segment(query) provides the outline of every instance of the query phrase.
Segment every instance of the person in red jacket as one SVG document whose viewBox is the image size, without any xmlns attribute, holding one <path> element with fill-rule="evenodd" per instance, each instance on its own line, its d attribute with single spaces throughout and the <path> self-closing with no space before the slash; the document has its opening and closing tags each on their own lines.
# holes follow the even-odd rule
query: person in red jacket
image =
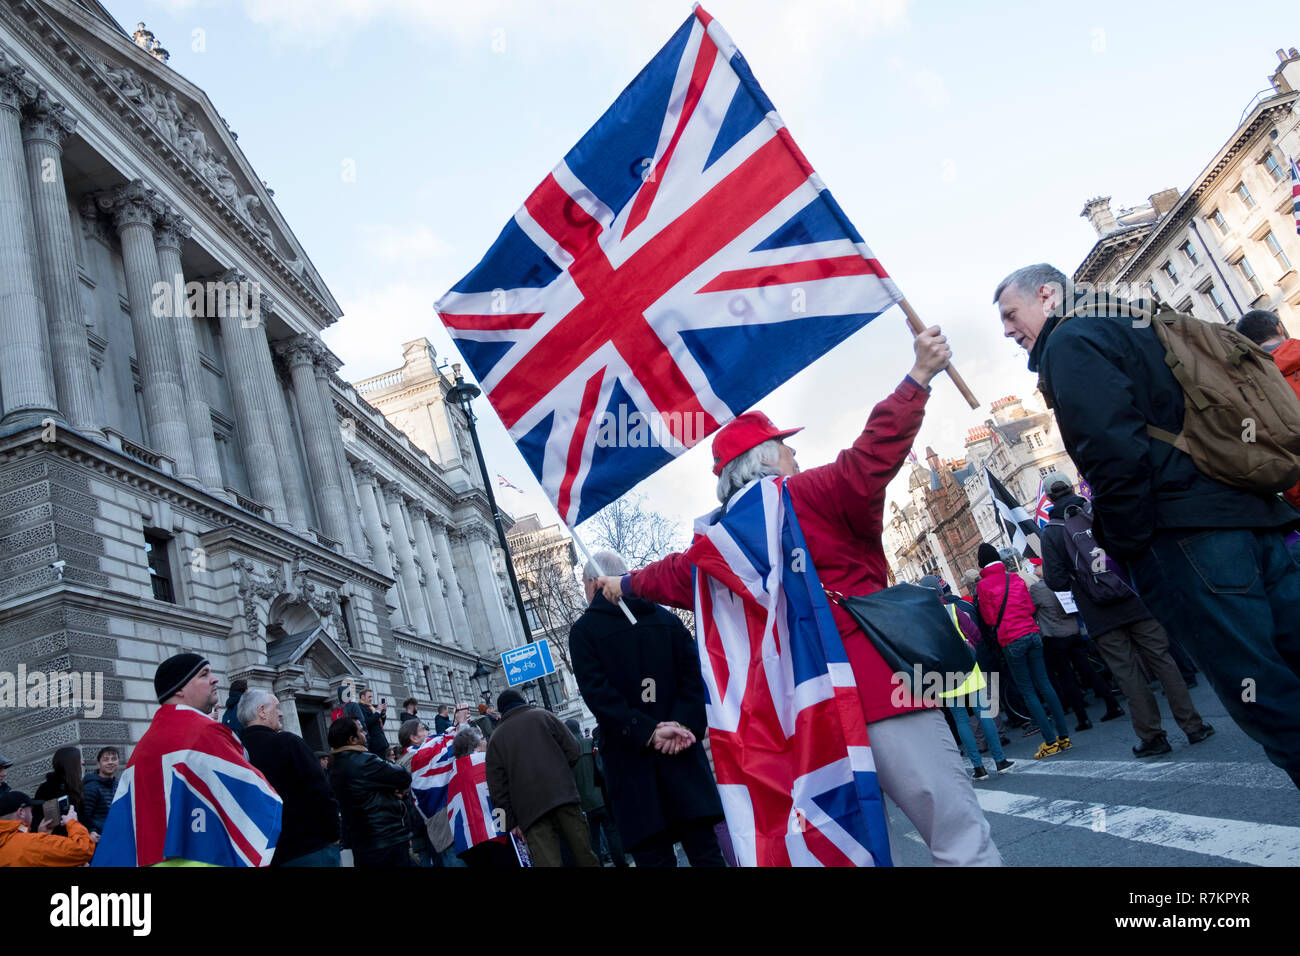
<svg viewBox="0 0 1300 956">
<path fill-rule="evenodd" d="M 932 327 L 915 338 L 916 363 L 901 384 L 873 409 L 860 436 L 830 464 L 801 471 L 785 439 L 801 429 L 778 430 L 762 412 L 747 411 L 718 432 L 713 441 L 714 474 L 719 476 L 718 497 L 724 504 L 752 481 L 767 475 L 783 474 L 809 552 L 808 557 L 825 589 L 848 595 L 866 595 L 886 588 L 888 572 L 881 540 L 886 487 L 901 467 L 923 420 L 930 379 L 946 366 L 951 354 L 938 327 Z M 852 669 L 866 720 L 879 785 L 916 827 L 929 848 L 935 865 L 1001 865 L 1001 859 L 951 733 L 938 709 L 906 701 L 896 704 L 893 699 L 898 685 L 891 670 L 847 612 L 833 602 L 829 604 Z M 597 581 L 609 601 L 630 594 L 674 607 L 693 608 L 692 551 L 687 549 L 621 577 L 602 577 Z"/>
<path fill-rule="evenodd" d="M 1042 741 L 1034 759 L 1039 759 L 1056 754 L 1071 747 L 1066 720 L 1060 701 L 1051 684 L 1045 667 L 1042 638 L 1034 617 L 1035 607 L 1027 586 L 1018 574 L 1010 573 L 1000 559 L 996 547 L 986 542 L 980 544 L 977 553 L 981 574 L 977 592 L 980 615 L 994 630 L 1014 680 L 1042 734 Z M 1051 717 L 1051 724 L 1039 698 L 1040 693 Z"/>
<path fill-rule="evenodd" d="M 1245 313 L 1237 323 L 1236 330 L 1250 339 L 1271 354 L 1280 371 L 1300 399 L 1300 340 L 1291 338 L 1275 313 L 1267 310 L 1257 309 Z M 1283 493 L 1285 498 L 1293 506 L 1300 507 L 1300 482 Z"/>
</svg>

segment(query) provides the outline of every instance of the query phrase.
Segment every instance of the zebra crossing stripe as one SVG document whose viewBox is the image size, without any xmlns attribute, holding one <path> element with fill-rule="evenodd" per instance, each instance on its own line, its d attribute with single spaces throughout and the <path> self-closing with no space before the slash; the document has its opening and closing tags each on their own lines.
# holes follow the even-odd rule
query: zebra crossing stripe
<svg viewBox="0 0 1300 956">
<path fill-rule="evenodd" d="M 985 812 L 1014 816 L 1038 822 L 1091 829 L 1109 836 L 1212 856 L 1258 866 L 1300 866 L 1300 828 L 1186 814 L 1137 806 L 1092 803 L 1028 796 L 1001 791 L 978 789 L 975 794 Z"/>
<path fill-rule="evenodd" d="M 1292 790 L 1295 786 L 1288 775 L 1279 768 L 1267 763 L 1200 761 L 1171 761 L 1157 762 L 1076 760 L 1067 758 L 1033 763 L 1018 759 L 1014 770 L 1018 776 L 1031 775 L 1082 777 L 1097 780 L 1120 780 L 1159 783 L 1169 782 L 1185 784 L 1227 786 L 1243 788 Z"/>
</svg>

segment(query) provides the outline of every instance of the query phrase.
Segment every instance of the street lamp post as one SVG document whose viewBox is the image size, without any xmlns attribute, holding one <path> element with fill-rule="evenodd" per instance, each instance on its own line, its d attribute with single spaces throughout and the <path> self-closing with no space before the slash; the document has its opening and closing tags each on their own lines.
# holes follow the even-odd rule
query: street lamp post
<svg viewBox="0 0 1300 956">
<path fill-rule="evenodd" d="M 472 401 L 482 393 L 476 385 L 464 381 L 459 363 L 451 365 L 455 383 L 448 393 L 448 398 L 465 413 L 484 488 L 492 513 L 500 546 L 504 554 L 506 568 L 525 638 L 531 637 L 531 631 L 505 533 L 500 511 L 489 478 L 476 427 L 476 418 L 472 409 Z M 544 706 L 548 711 L 553 710 L 548 690 L 543 676 L 539 681 Z"/>
</svg>

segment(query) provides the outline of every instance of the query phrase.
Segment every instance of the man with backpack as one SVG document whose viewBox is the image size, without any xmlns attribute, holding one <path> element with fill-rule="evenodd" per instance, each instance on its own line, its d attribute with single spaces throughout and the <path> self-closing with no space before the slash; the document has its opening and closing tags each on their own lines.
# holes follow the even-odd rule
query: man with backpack
<svg viewBox="0 0 1300 956">
<path fill-rule="evenodd" d="M 1042 263 L 1020 269 L 998 284 L 994 298 L 1005 333 L 1029 352 L 1029 369 L 1039 372 L 1041 393 L 1055 410 L 1065 448 L 1093 489 L 1094 535 L 1105 554 L 1125 564 L 1141 599 L 1168 631 L 1176 635 L 1204 672 L 1230 715 L 1300 787 L 1300 569 L 1287 552 L 1283 535 L 1300 517 L 1277 493 L 1300 480 L 1300 406 L 1266 353 L 1233 330 L 1103 294 L 1075 289 L 1058 269 Z"/>
<path fill-rule="evenodd" d="M 1196 711 L 1185 683 L 1171 655 L 1167 634 L 1122 577 L 1109 567 L 1093 542 L 1091 506 L 1063 475 L 1050 475 L 1045 483 L 1048 496 L 1053 503 L 1048 513 L 1049 521 L 1042 533 L 1044 584 L 1054 592 L 1071 591 L 1088 631 L 1129 702 L 1131 723 L 1141 742 L 1132 752 L 1139 758 L 1168 754 L 1172 750 L 1162 727 L 1158 704 L 1139 665 L 1140 660 L 1150 674 L 1160 681 L 1176 721 L 1192 745 L 1208 738 L 1215 730 Z"/>
</svg>

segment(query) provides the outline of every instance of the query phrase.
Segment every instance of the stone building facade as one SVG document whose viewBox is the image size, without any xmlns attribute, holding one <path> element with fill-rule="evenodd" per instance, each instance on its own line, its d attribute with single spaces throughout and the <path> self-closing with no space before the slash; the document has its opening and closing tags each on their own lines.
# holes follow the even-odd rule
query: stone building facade
<svg viewBox="0 0 1300 956">
<path fill-rule="evenodd" d="M 902 505 L 891 501 L 887 511 L 883 540 L 887 558 L 897 581 L 915 582 L 924 575 L 935 574 L 957 587 L 965 570 L 974 567 L 974 556 L 980 542 L 987 541 L 1002 547 L 1008 543 L 1001 531 L 984 475 L 986 465 L 1030 512 L 1036 507 L 1041 478 L 1058 471 L 1076 482 L 1079 474 L 1065 451 L 1053 415 L 1025 405 L 1017 396 L 1007 396 L 990 404 L 991 416 L 967 433 L 963 459 L 941 459 L 931 448 L 926 448 L 927 466 L 913 463 L 909 480 L 909 501 Z"/>
<path fill-rule="evenodd" d="M 102 675 L 102 710 L 70 695 L 0 705 L 0 752 L 15 761 L 9 782 L 27 788 L 42 776 L 56 747 L 78 744 L 88 762 L 105 743 L 131 748 L 156 710 L 151 676 L 160 660 L 181 649 L 203 652 L 225 684 L 240 675 L 284 700 L 285 726 L 320 747 L 330 706 L 348 683 L 368 686 L 392 704 L 413 695 L 424 705 L 477 694 L 469 675 L 514 642 L 496 568 L 501 565 L 486 497 L 466 471 L 425 453 L 336 375 L 340 364 L 318 337 L 342 312 L 206 94 L 167 66 L 166 53 L 143 27 L 132 38 L 94 0 L 13 0 L 0 5 L 0 576 L 0 688 L 17 673 Z M 464 440 L 453 415 L 449 440 Z"/>
<path fill-rule="evenodd" d="M 569 629 L 588 606 L 580 581 L 580 565 L 574 542 L 558 522 L 545 526 L 537 514 L 519 517 L 508 537 L 531 631 L 530 640 L 547 639 L 557 671 L 546 680 L 554 711 L 561 719 L 576 718 L 586 727 L 594 727 L 594 717 L 584 704 L 572 668 L 568 648 Z"/>
<path fill-rule="evenodd" d="M 1111 215 L 1108 196 L 1090 200 L 1083 212 L 1098 232 L 1098 241 L 1074 274 L 1075 282 L 1089 281 L 1131 297 L 1139 290 L 1154 292 L 1159 301 L 1204 320 L 1234 323 L 1247 311 L 1263 308 L 1276 312 L 1292 334 L 1300 334 L 1300 241 L 1297 235 L 1288 160 L 1300 155 L 1300 51 L 1277 50 L 1279 62 L 1270 78 L 1270 88 L 1251 101 L 1236 128 L 1185 192 L 1170 188 L 1151 197 L 1151 205 Z"/>
</svg>

